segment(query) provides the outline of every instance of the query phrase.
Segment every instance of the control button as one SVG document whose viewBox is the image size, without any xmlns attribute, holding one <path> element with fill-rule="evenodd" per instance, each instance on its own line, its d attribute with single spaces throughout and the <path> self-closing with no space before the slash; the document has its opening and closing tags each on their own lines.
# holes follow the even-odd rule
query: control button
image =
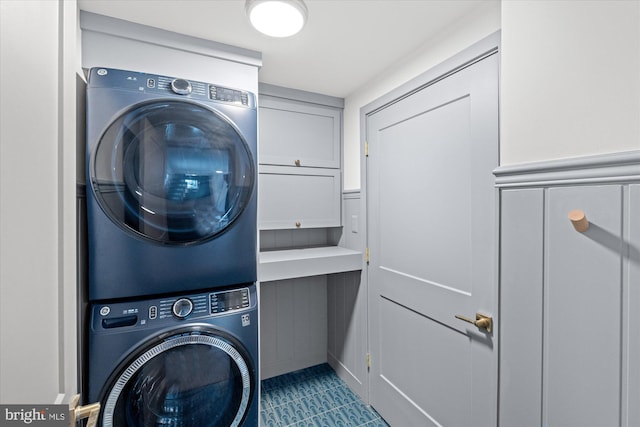
<svg viewBox="0 0 640 427">
<path fill-rule="evenodd" d="M 157 306 L 153 306 L 149 307 L 149 319 L 156 319 L 157 315 Z"/>
<path fill-rule="evenodd" d="M 187 95 L 191 93 L 192 91 L 192 87 L 190 82 L 184 79 L 174 79 L 171 83 L 170 85 L 172 90 L 177 94 L 183 95 Z"/>
<path fill-rule="evenodd" d="M 100 314 L 103 316 L 105 316 L 109 314 L 110 312 L 110 307 L 106 306 L 105 306 L 100 309 Z"/>
<path fill-rule="evenodd" d="M 192 301 L 187 298 L 178 299 L 173 305 L 172 311 L 175 316 L 181 319 L 185 318 L 191 313 L 193 309 L 193 305 Z"/>
<path fill-rule="evenodd" d="M 147 80 L 147 87 L 150 88 L 154 88 L 156 87 L 156 83 L 155 79 L 151 78 L 150 78 L 148 79 Z"/>
</svg>

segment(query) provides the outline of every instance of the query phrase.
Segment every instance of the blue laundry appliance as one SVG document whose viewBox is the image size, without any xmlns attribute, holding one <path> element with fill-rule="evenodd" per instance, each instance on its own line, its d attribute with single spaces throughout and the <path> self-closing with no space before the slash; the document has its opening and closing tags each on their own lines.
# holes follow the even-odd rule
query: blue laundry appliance
<svg viewBox="0 0 640 427">
<path fill-rule="evenodd" d="M 251 285 L 166 297 L 92 304 L 89 333 L 88 402 L 101 402 L 100 423 L 101 427 L 139 427 L 162 426 L 199 427 L 254 427 L 258 425 L 259 376 L 258 371 L 258 311 L 256 301 L 256 285 Z"/>
<path fill-rule="evenodd" d="M 87 91 L 87 217 L 88 239 L 88 296 L 91 301 L 155 295 L 255 282 L 257 253 L 256 188 L 257 111 L 255 96 L 249 92 L 185 79 L 104 68 L 90 69 Z"/>
</svg>

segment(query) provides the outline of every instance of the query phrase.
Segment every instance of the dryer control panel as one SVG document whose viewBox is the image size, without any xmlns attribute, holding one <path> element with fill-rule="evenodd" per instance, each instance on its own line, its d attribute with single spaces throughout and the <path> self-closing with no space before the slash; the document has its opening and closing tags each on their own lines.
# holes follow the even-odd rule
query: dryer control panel
<svg viewBox="0 0 640 427">
<path fill-rule="evenodd" d="M 109 87 L 153 94 L 163 94 L 185 98 L 191 98 L 202 101 L 212 101 L 252 108 L 257 108 L 254 93 L 233 88 L 224 87 L 214 84 L 160 75 L 106 68 L 91 68 L 89 76 L 89 83 L 94 87 Z"/>
</svg>

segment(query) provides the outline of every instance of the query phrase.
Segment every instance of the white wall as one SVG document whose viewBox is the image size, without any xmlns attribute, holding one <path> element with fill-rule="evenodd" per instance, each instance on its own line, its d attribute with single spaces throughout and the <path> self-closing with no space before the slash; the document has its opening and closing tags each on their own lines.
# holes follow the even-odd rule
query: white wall
<svg viewBox="0 0 640 427">
<path fill-rule="evenodd" d="M 502 8 L 501 164 L 509 164 L 640 149 L 640 2 L 636 0 L 614 1 L 539 0 L 523 1 L 504 0 Z"/>
<path fill-rule="evenodd" d="M 420 50 L 373 81 L 368 82 L 345 99 L 344 174 L 344 189 L 360 188 L 360 108 L 448 58 L 494 31 L 502 28 L 501 107 L 501 165 L 636 150 L 640 149 L 640 1 L 634 0 L 504 0 L 500 2 L 487 2 L 467 18 L 452 26 L 438 38 L 430 41 Z"/>
<path fill-rule="evenodd" d="M 76 1 L 17 1 L 1 0 L 0 8 L 0 212 L 0 403 L 52 403 L 67 400 L 76 388 L 76 356 L 75 315 L 76 311 L 75 240 L 75 109 Z"/>
<path fill-rule="evenodd" d="M 445 32 L 441 33 L 438 37 L 426 42 L 421 49 L 406 58 L 404 62 L 395 64 L 386 72 L 365 84 L 359 89 L 345 98 L 344 123 L 344 190 L 360 189 L 360 109 L 364 106 L 415 77 L 425 72 L 483 38 L 500 29 L 500 1 L 482 1 L 473 12 L 453 25 L 449 26 Z"/>
<path fill-rule="evenodd" d="M 82 30 L 82 64 L 83 68 L 104 67 L 160 74 L 222 85 L 249 91 L 258 94 L 258 70 L 262 63 L 261 53 L 184 35 L 161 29 L 83 11 L 80 15 L 80 23 Z"/>
</svg>

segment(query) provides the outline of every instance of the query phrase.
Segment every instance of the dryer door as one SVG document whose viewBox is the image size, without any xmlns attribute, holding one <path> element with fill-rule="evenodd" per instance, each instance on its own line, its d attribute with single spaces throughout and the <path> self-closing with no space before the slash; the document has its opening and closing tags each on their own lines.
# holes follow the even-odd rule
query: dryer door
<svg viewBox="0 0 640 427">
<path fill-rule="evenodd" d="M 195 332 L 187 334 L 177 334 L 150 348 L 128 363 L 117 375 L 106 392 L 103 401 L 102 427 L 145 427 L 149 426 L 224 427 L 241 425 L 248 407 L 256 381 L 244 352 L 229 341 L 217 335 Z"/>
<path fill-rule="evenodd" d="M 115 223 L 138 236 L 164 244 L 184 244 L 201 242 L 212 238 L 229 227 L 242 212 L 252 196 L 255 179 L 254 159 L 248 146 L 240 132 L 226 117 L 201 105 L 183 101 L 154 101 L 138 105 L 125 112 L 112 122 L 102 135 L 91 158 L 90 171 L 91 186 L 101 207 Z"/>
</svg>

